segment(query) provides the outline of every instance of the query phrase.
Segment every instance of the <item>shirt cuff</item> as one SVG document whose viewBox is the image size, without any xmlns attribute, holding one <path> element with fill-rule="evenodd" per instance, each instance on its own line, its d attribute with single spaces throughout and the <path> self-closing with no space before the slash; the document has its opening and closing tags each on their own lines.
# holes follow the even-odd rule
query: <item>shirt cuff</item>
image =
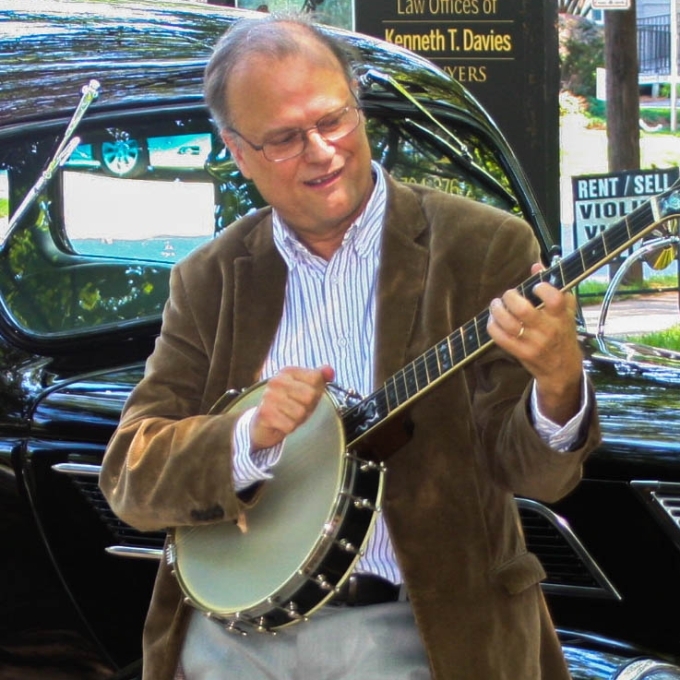
<svg viewBox="0 0 680 680">
<path fill-rule="evenodd" d="M 235 491 L 239 492 L 258 482 L 269 480 L 273 477 L 270 470 L 278 462 L 284 445 L 280 444 L 269 448 L 251 451 L 250 425 L 256 409 L 254 407 L 243 412 L 236 423 L 232 437 L 232 479 Z"/>
<path fill-rule="evenodd" d="M 587 378 L 584 368 L 582 379 L 581 407 L 578 413 L 574 416 L 563 426 L 558 425 L 543 415 L 539 408 L 536 381 L 533 382 L 531 398 L 531 410 L 535 429 L 541 439 L 553 449 L 562 453 L 570 451 L 579 438 L 581 426 L 588 410 L 590 398 L 587 387 Z"/>
</svg>

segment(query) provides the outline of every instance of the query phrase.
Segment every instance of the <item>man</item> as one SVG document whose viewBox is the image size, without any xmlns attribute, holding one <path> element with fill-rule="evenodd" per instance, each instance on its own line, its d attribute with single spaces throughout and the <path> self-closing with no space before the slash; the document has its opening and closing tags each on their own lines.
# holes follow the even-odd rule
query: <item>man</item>
<svg viewBox="0 0 680 680">
<path fill-rule="evenodd" d="M 101 486 L 117 515 L 143 530 L 231 521 L 246 527 L 256 490 L 276 477 L 282 441 L 310 418 L 331 380 L 366 393 L 489 305 L 488 332 L 496 344 L 411 407 L 412 438 L 396 451 L 381 453 L 387 464 L 383 510 L 356 569 L 358 595 L 343 594 L 306 620 L 270 635 L 240 637 L 186 604 L 166 564 L 161 565 L 145 630 L 145 679 L 174 678 L 391 678 L 566 680 L 569 676 L 539 586 L 545 572 L 524 545 L 513 493 L 553 502 L 579 481 L 582 461 L 599 440 L 598 424 L 576 337 L 573 299 L 544 282 L 535 287 L 539 309 L 512 289 L 538 268 L 539 250 L 528 225 L 513 216 L 465 199 L 395 182 L 373 163 L 347 55 L 303 18 L 269 17 L 238 22 L 218 45 L 206 72 L 206 98 L 223 137 L 243 175 L 252 179 L 271 207 L 246 217 L 174 268 L 161 334 L 142 381 L 131 395 L 104 459 Z M 241 414 L 207 412 L 227 388 L 243 388 L 267 378 L 260 402 Z"/>
</svg>

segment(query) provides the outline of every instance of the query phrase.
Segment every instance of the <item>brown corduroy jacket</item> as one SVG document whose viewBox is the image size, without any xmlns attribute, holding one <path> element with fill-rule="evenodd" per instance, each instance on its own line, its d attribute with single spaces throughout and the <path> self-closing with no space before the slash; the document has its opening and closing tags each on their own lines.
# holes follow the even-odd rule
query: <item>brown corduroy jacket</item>
<svg viewBox="0 0 680 680">
<path fill-rule="evenodd" d="M 529 417 L 529 374 L 514 360 L 494 345 L 412 404 L 410 415 L 414 428 L 412 439 L 388 459 L 383 509 L 435 680 L 566 680 L 569 676 L 538 582 L 546 576 L 537 558 L 527 551 L 513 494 L 550 502 L 564 496 L 579 482 L 583 460 L 600 440 L 594 401 L 577 449 L 563 454 L 549 449 L 536 434 Z M 228 388 L 242 389 L 256 382 L 281 316 L 287 270 L 273 243 L 269 208 L 241 220 L 174 268 L 160 336 L 143 378 L 132 394 L 105 455 L 100 484 L 115 513 L 140 531 L 234 519 L 247 509 L 232 488 L 230 442 L 235 416 L 228 411 L 212 416 L 206 412 Z M 492 298 L 528 277 L 531 264 L 540 258 L 531 228 L 516 217 L 469 200 L 389 180 L 378 291 L 375 381 L 377 385 L 484 310 Z M 144 680 L 171 680 L 176 667 L 188 610 L 179 587 L 166 563 L 162 560 L 144 632 Z"/>
</svg>

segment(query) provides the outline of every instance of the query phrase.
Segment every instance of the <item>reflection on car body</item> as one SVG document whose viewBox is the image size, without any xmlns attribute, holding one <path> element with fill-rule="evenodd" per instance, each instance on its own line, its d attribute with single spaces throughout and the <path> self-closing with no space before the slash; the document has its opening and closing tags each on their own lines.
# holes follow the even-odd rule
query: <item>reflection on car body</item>
<svg viewBox="0 0 680 680">
<path fill-rule="evenodd" d="M 44 547 L 26 563 L 14 539 L 2 568 L 23 577 L 14 586 L 3 572 L 1 601 L 13 615 L 0 622 L 0 645 L 13 629 L 76 627 L 83 631 L 113 668 L 136 662 L 140 652 L 141 628 L 165 535 L 137 532 L 114 517 L 96 485 L 101 457 L 127 396 L 140 377 L 158 332 L 172 263 L 263 203 L 257 191 L 240 173 L 210 122 L 201 97 L 202 69 L 218 36 L 240 12 L 202 5 L 131 0 L 78 0 L 77 12 L 64 11 L 72 0 L 0 0 L 0 46 L 0 63 L 8 77 L 0 81 L 0 501 L 16 523 L 0 525 Z M 658 610 L 680 604 L 680 527 L 674 519 L 680 481 L 679 372 L 677 358 L 607 337 L 587 334 L 581 335 L 589 369 L 596 385 L 605 433 L 604 446 L 586 463 L 584 480 L 575 492 L 554 507 L 518 498 L 518 511 L 530 550 L 538 555 L 548 574 L 544 587 L 561 633 L 574 678 L 680 678 L 680 670 L 659 664 L 680 661 L 680 630 L 659 620 Z M 523 217 L 533 226 L 548 262 L 554 245 L 519 163 L 491 120 L 463 88 L 422 58 L 364 36 L 351 36 L 362 57 L 360 94 L 374 157 L 398 179 L 472 197 Z M 95 63 L 102 90 L 77 128 L 78 146 L 8 234 L 9 218 L 35 184 L 63 134 L 83 86 L 91 77 Z M 59 574 L 51 597 L 30 600 L 31 587 L 46 572 Z M 29 70 L 21 59 L 23 49 L 35 57 Z"/>
<path fill-rule="evenodd" d="M 164 168 L 172 169 L 185 168 L 202 169 L 204 161 L 210 150 L 211 142 L 209 133 L 194 135 L 179 135 L 160 137 L 152 137 L 142 140 L 137 140 L 130 137 L 128 133 L 119 130 L 111 133 L 112 139 L 79 144 L 64 166 L 74 168 L 100 169 L 104 173 L 116 177 L 137 177 Z"/>
</svg>

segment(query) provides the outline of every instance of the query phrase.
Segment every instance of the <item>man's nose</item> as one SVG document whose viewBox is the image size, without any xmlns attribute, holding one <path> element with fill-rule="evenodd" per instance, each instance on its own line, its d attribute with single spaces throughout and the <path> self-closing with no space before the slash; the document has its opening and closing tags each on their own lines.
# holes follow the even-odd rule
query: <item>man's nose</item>
<svg viewBox="0 0 680 680">
<path fill-rule="evenodd" d="M 326 158 L 334 154 L 335 148 L 333 144 L 324 139 L 324 137 L 314 128 L 306 132 L 306 143 L 304 152 L 306 157 L 312 160 L 316 160 L 320 158 Z"/>
</svg>

